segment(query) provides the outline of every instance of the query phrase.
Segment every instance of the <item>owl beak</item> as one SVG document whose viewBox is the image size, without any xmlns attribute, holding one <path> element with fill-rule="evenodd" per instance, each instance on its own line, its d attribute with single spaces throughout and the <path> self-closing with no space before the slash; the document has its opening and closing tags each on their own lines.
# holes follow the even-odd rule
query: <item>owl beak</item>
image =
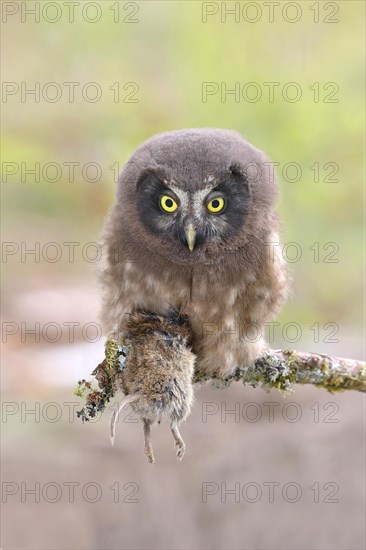
<svg viewBox="0 0 366 550">
<path fill-rule="evenodd" d="M 188 244 L 188 249 L 189 247 L 190 252 L 192 252 L 194 248 L 196 237 L 196 231 L 192 224 L 190 223 L 185 230 L 186 239 Z"/>
</svg>

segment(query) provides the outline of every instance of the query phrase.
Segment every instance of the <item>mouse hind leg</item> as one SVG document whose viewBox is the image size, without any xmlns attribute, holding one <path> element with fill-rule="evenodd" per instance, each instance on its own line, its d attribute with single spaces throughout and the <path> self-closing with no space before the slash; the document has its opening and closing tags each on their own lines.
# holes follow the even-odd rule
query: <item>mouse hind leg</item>
<svg viewBox="0 0 366 550">
<path fill-rule="evenodd" d="M 177 458 L 179 461 L 183 458 L 185 451 L 186 447 L 184 442 L 180 434 L 177 421 L 172 421 L 171 426 L 171 431 L 175 441 L 176 452 Z"/>
<path fill-rule="evenodd" d="M 147 457 L 150 464 L 153 464 L 155 461 L 153 450 L 151 442 L 151 421 L 147 420 L 148 419 L 143 419 L 143 426 L 145 442 L 145 453 Z"/>
</svg>

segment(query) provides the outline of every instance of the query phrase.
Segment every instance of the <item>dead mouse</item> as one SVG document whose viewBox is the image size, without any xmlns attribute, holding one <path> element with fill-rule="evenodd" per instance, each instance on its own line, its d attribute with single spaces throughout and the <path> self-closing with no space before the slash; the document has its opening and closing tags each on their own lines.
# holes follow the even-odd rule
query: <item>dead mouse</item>
<svg viewBox="0 0 366 550">
<path fill-rule="evenodd" d="M 190 412 L 193 400 L 193 380 L 195 356 L 190 347 L 191 332 L 186 318 L 172 308 L 170 315 L 165 316 L 139 310 L 129 315 L 129 319 L 124 328 L 123 340 L 130 348 L 120 379 L 122 389 L 125 395 L 118 408 L 112 415 L 110 436 L 113 444 L 115 436 L 115 429 L 119 413 L 125 405 L 130 404 L 132 409 L 142 419 L 145 439 L 145 452 L 150 463 L 155 463 L 151 441 L 151 427 L 166 417 L 170 422 L 170 426 L 175 442 L 177 458 L 182 460 L 185 450 L 185 444 L 179 432 L 179 424 L 186 419 Z"/>
</svg>

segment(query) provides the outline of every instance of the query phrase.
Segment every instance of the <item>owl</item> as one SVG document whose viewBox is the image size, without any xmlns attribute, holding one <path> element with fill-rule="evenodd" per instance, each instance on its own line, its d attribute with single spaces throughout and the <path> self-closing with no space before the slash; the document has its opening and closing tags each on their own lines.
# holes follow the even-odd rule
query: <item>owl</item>
<svg viewBox="0 0 366 550">
<path fill-rule="evenodd" d="M 278 191 L 278 185 L 271 164 L 262 151 L 250 144 L 236 131 L 206 128 L 173 131 L 154 136 L 141 145 L 130 158 L 119 176 L 116 203 L 107 217 L 101 239 L 103 264 L 99 276 L 103 292 L 102 318 L 106 332 L 122 340 L 130 316 L 135 311 L 150 311 L 160 315 L 168 315 L 172 306 L 188 318 L 192 333 L 192 348 L 196 358 L 195 370 L 203 375 L 224 377 L 245 366 L 262 354 L 266 346 L 263 336 L 265 325 L 276 316 L 287 295 L 288 280 L 279 242 L 279 221 L 274 211 L 274 204 Z"/>
</svg>

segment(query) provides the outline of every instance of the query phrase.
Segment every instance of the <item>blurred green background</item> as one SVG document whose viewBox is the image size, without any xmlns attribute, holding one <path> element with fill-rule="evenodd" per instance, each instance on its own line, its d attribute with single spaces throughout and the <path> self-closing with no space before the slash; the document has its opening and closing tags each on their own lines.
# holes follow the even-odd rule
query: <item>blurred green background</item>
<svg viewBox="0 0 366 550">
<path fill-rule="evenodd" d="M 98 319 L 98 294 L 94 280 L 95 261 L 86 261 L 81 252 L 84 245 L 97 240 L 105 216 L 114 199 L 116 166 L 122 167 L 138 144 L 157 132 L 190 127 L 216 127 L 236 129 L 277 163 L 281 192 L 278 209 L 283 221 L 283 243 L 296 243 L 302 257 L 288 265 L 294 280 L 292 297 L 280 316 L 274 344 L 362 359 L 364 351 L 363 299 L 364 275 L 364 2 L 352 1 L 279 3 L 270 22 L 266 2 L 236 2 L 162 1 L 77 3 L 72 23 L 63 1 L 42 11 L 47 2 L 39 2 L 40 22 L 25 10 L 34 8 L 35 2 L 3 2 L 2 47 L 2 230 L 4 243 L 14 243 L 16 253 L 3 257 L 3 322 L 35 324 L 78 322 L 71 345 L 66 332 L 54 345 L 42 337 L 38 343 L 28 336 L 23 342 L 21 330 L 5 338 L 3 372 L 6 399 L 33 403 L 37 399 L 68 400 L 77 377 L 87 375 L 101 358 L 102 342 L 84 343 L 82 326 Z M 48 463 L 54 465 L 48 478 L 57 479 L 66 459 L 69 476 L 77 478 L 92 454 L 91 475 L 98 480 L 105 467 L 143 483 L 145 500 L 139 511 L 121 519 L 88 507 L 73 515 L 74 508 L 58 508 L 68 521 L 78 513 L 89 530 L 85 538 L 59 530 L 55 511 L 45 504 L 43 513 L 50 518 L 48 531 L 37 530 L 38 507 L 8 507 L 4 547 L 73 548 L 229 548 L 360 548 L 364 543 L 361 517 L 364 504 L 360 471 L 349 477 L 340 466 L 362 458 L 362 426 L 355 427 L 362 417 L 362 396 L 329 397 L 304 387 L 296 395 L 304 407 L 316 400 L 337 401 L 344 419 L 333 434 L 325 424 L 320 433 L 308 422 L 301 442 L 296 424 L 290 434 L 288 424 L 256 425 L 257 433 L 244 435 L 249 425 L 206 426 L 198 419 L 201 399 L 269 401 L 267 394 L 232 387 L 219 397 L 206 389 L 186 427 L 191 433 L 189 444 L 198 448 L 178 473 L 171 450 L 162 451 L 166 468 L 146 473 L 140 427 L 130 426 L 134 448 L 126 438 L 114 455 L 108 448 L 106 424 L 84 427 L 68 422 L 45 426 L 30 422 L 24 425 L 17 415 L 3 427 L 9 441 L 8 456 L 9 472 L 34 482 Z M 246 475 L 275 479 L 279 470 L 261 456 L 270 456 L 273 445 L 278 445 L 277 460 L 285 465 L 288 477 L 310 483 L 330 474 L 347 488 L 335 513 L 324 505 L 320 515 L 313 504 L 300 510 L 277 506 L 276 524 L 290 523 L 273 533 L 261 532 L 261 504 L 252 512 L 224 508 L 220 502 L 209 511 L 194 504 L 205 472 L 207 447 L 214 458 L 208 470 L 212 479 L 241 479 Z M 38 181 L 23 172 L 37 164 L 58 163 L 62 176 L 52 183 L 53 169 Z M 353 527 L 342 537 L 331 516 L 341 518 L 348 508 L 353 510 Z M 302 329 L 301 339 L 291 344 L 280 331 L 288 323 L 298 323 Z M 46 261 L 42 253 L 49 242 L 56 242 L 63 252 L 58 262 Z M 93 82 L 103 94 L 97 102 L 86 101 L 80 91 Z M 296 103 L 282 96 L 287 85 L 293 82 L 302 95 Z M 25 508 L 30 518 L 28 535 L 17 531 L 15 518 L 25 516 Z M 156 514 L 174 505 L 178 515 L 170 518 L 169 528 Z M 98 163 L 101 177 L 93 183 L 93 169 L 84 178 L 82 168 L 89 163 Z M 299 526 L 298 512 L 313 520 L 313 532 Z M 40 257 L 21 256 L 21 249 L 40 246 Z M 202 100 L 203 83 L 211 83 L 216 93 Z M 153 513 L 155 519 L 142 528 L 138 516 Z M 65 243 L 80 243 L 71 262 Z M 226 445 L 212 445 L 208 436 L 215 438 L 219 429 Z M 55 88 L 46 86 L 53 81 L 61 90 L 59 101 L 51 102 Z M 21 91 L 39 86 L 39 101 Z M 195 491 L 189 493 L 191 470 L 197 468 Z M 69 102 L 67 83 L 76 83 L 74 101 Z M 256 88 L 262 95 L 256 102 L 245 100 L 245 89 L 252 98 Z M 226 88 L 240 90 L 240 97 L 220 94 Z M 302 176 L 295 177 L 288 163 L 298 163 Z M 276 83 L 273 102 L 268 96 L 268 82 Z M 69 182 L 69 163 L 75 163 L 75 181 Z M 152 497 L 161 491 L 161 484 L 170 486 L 165 496 Z M 242 433 L 240 461 L 234 448 Z M 239 5 L 239 16 L 224 14 Z M 187 493 L 184 497 L 178 477 L 184 482 Z M 245 536 L 238 528 L 245 517 Z M 247 451 L 257 448 L 255 460 Z M 319 455 L 309 452 L 319 444 Z M 287 87 L 291 99 L 296 88 Z M 302 462 L 304 453 L 313 464 Z M 348 457 L 342 442 L 347 438 Z M 204 437 L 205 449 L 197 450 Z M 183 512 L 188 505 L 196 513 Z M 203 13 L 212 12 L 203 23 Z"/>
<path fill-rule="evenodd" d="M 3 196 L 7 206 L 3 214 L 5 234 L 14 230 L 20 236 L 31 228 L 42 240 L 46 229 L 48 238 L 94 241 L 114 195 L 114 165 L 122 166 L 137 145 L 155 133 L 178 128 L 211 126 L 236 129 L 279 164 L 278 171 L 282 192 L 279 210 L 284 221 L 283 242 L 297 242 L 301 247 L 302 259 L 292 265 L 295 283 L 295 298 L 286 308 L 289 319 L 307 322 L 328 320 L 359 326 L 362 319 L 361 295 L 363 286 L 362 257 L 363 216 L 363 88 L 363 2 L 318 3 L 320 23 L 314 23 L 315 11 L 308 2 L 301 2 L 301 19 L 295 23 L 288 23 L 282 15 L 285 2 L 275 9 L 273 23 L 268 22 L 268 8 L 257 2 L 262 12 L 248 10 L 243 14 L 250 19 L 261 13 L 259 22 L 251 24 L 242 19 L 236 24 L 234 15 L 226 15 L 219 2 L 205 8 L 203 2 L 163 2 L 120 3 L 118 14 L 112 3 L 100 2 L 102 18 L 94 24 L 83 20 L 81 6 L 75 10 L 75 23 L 68 23 L 66 7 L 62 7 L 62 17 L 58 23 L 34 22 L 30 14 L 23 25 L 16 21 L 21 15 L 9 16 L 3 28 L 3 81 L 23 83 L 31 89 L 38 81 L 42 99 L 37 104 L 31 95 L 22 104 L 20 92 L 9 96 L 3 106 L 3 161 L 27 164 L 55 162 L 63 167 L 61 179 L 55 183 L 47 181 L 35 184 L 31 175 L 22 186 L 17 175 L 8 178 L 8 184 L 3 186 Z M 243 88 L 250 81 L 258 84 L 262 98 L 253 104 L 229 93 L 222 102 L 220 89 Z M 100 180 L 93 184 L 83 178 L 81 168 L 88 162 L 96 162 L 103 168 Z M 90 82 L 96 82 L 102 91 L 102 98 L 94 104 L 82 99 L 81 89 Z M 42 98 L 42 89 L 49 82 L 59 83 L 62 91 L 59 102 L 52 103 Z M 301 99 L 292 103 L 282 97 L 283 88 L 293 81 L 301 91 Z M 338 264 L 322 262 L 333 249 L 322 249 L 328 241 L 339 245 Z M 219 91 L 202 102 L 202 87 L 205 82 L 216 83 Z M 69 103 L 66 82 L 78 82 L 73 103 Z M 67 162 L 76 162 L 75 181 L 69 184 Z M 319 241 L 320 261 L 314 264 L 314 253 L 308 247 Z M 301 166 L 301 178 L 297 179 L 295 169 L 284 169 L 290 161 Z M 277 83 L 272 103 L 265 82 Z M 110 87 L 118 82 L 120 95 L 118 103 Z M 202 23 L 202 12 L 219 10 Z M 286 18 L 294 19 L 297 13 L 287 7 Z M 319 183 L 315 181 L 314 162 L 319 165 Z M 45 13 L 49 19 L 55 18 L 56 12 L 51 9 Z M 92 20 L 98 13 L 90 9 L 86 13 Z M 315 82 L 319 90 L 319 102 L 315 102 Z M 255 97 L 256 88 L 248 88 L 248 96 Z M 291 98 L 297 92 L 293 87 L 288 93 Z M 334 16 L 332 4 L 340 9 Z M 322 23 L 327 18 L 339 23 Z M 139 21 L 128 24 L 123 19 Z M 112 22 L 117 15 L 121 23 Z M 227 10 L 236 4 L 228 2 Z M 50 98 L 56 92 L 49 88 Z M 127 104 L 129 97 L 137 102 Z M 135 83 L 124 90 L 123 85 Z"/>
</svg>

